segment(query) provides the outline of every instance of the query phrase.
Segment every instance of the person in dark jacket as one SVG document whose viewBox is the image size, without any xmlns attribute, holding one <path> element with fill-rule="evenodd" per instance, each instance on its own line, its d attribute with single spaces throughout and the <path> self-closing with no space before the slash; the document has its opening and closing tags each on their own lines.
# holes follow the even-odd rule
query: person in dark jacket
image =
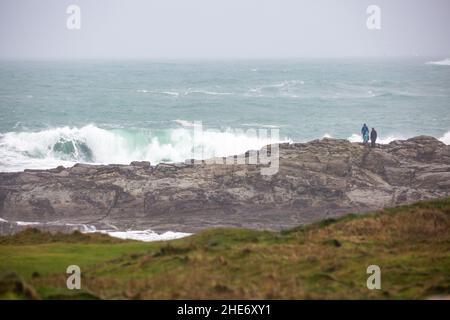
<svg viewBox="0 0 450 320">
<path fill-rule="evenodd" d="M 374 147 L 376 146 L 377 134 L 377 130 L 376 132 L 375 128 L 372 128 L 370 135 L 371 143 L 371 147 L 375 148 Z"/>
</svg>

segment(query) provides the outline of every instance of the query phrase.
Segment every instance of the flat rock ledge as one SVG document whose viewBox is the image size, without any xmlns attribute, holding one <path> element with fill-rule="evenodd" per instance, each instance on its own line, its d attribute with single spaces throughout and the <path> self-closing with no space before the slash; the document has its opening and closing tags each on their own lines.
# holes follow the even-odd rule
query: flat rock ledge
<svg viewBox="0 0 450 320">
<path fill-rule="evenodd" d="M 315 140 L 307 143 L 279 144 L 279 171 L 273 175 L 261 175 L 261 164 L 226 164 L 184 163 L 151 165 L 147 162 L 133 162 L 129 165 L 98 165 L 78 164 L 70 168 L 60 167 L 48 170 L 27 170 L 15 173 L 0 173 L 0 234 L 12 233 L 30 225 L 12 221 L 40 222 L 46 230 L 63 230 L 91 226 L 102 229 L 142 230 L 195 232 L 206 228 L 227 226 L 279 230 L 352 212 L 363 212 L 422 200 L 450 196 L 450 147 L 432 137 L 420 136 L 406 140 L 396 141 L 372 149 L 365 145 L 337 139 Z"/>
</svg>

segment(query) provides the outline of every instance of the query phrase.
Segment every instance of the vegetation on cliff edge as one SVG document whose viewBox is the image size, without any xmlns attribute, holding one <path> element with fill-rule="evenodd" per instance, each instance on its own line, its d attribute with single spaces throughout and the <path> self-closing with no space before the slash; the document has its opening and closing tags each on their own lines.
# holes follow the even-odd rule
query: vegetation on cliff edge
<svg viewBox="0 0 450 320">
<path fill-rule="evenodd" d="M 352 299 L 361 298 L 402 299 L 409 298 L 418 299 L 450 294 L 450 197 L 393 208 L 362 215 L 351 214 L 339 219 L 331 219 L 281 232 L 260 231 L 240 229 L 211 229 L 186 238 L 167 242 L 154 242 L 148 243 L 115 239 L 99 234 L 49 234 L 32 229 L 10 236 L 0 237 L 0 299 L 155 299 L 204 299 L 208 298 L 217 299 Z M 79 265 L 82 272 L 82 290 L 68 290 L 66 286 L 66 268 L 70 265 Z M 381 290 L 367 290 L 367 266 L 374 264 L 381 267 Z"/>
</svg>

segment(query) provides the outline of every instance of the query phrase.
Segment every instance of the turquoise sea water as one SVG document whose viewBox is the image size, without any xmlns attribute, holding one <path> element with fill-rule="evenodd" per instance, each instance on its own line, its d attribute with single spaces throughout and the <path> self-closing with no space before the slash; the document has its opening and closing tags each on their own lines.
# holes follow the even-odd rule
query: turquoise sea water
<svg viewBox="0 0 450 320">
<path fill-rule="evenodd" d="M 364 122 L 377 129 L 382 143 L 398 138 L 406 138 L 421 134 L 428 134 L 450 143 L 450 67 L 447 63 L 429 64 L 425 58 L 397 59 L 257 61 L 189 61 L 185 62 L 125 61 L 42 61 L 28 62 L 6 61 L 0 62 L 0 171 L 13 171 L 28 168 L 45 168 L 82 162 L 99 163 L 128 163 L 134 160 L 149 160 L 154 163 L 165 161 L 181 161 L 191 157 L 192 145 L 199 144 L 206 148 L 206 156 L 231 154 L 263 146 L 268 140 L 246 134 L 248 129 L 279 129 L 279 139 L 285 141 L 306 141 L 327 136 L 358 141 L 360 128 Z M 193 135 L 193 121 L 201 121 L 204 129 L 215 129 L 197 140 Z"/>
</svg>

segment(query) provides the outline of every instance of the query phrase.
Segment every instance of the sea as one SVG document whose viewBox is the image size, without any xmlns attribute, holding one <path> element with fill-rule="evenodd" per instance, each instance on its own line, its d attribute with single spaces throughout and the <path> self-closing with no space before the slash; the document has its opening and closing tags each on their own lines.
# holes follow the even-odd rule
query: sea
<svg viewBox="0 0 450 320">
<path fill-rule="evenodd" d="M 450 145 L 450 61 L 447 57 L 365 58 L 265 60 L 144 61 L 146 60 L 6 61 L 0 61 L 0 172 L 51 168 L 61 165 L 68 167 L 76 163 L 111 164 L 126 164 L 138 160 L 145 160 L 155 164 L 163 162 L 179 162 L 192 158 L 193 146 L 202 146 L 204 157 L 225 156 L 260 148 L 275 138 L 280 142 L 305 142 L 326 137 L 347 139 L 353 142 L 361 141 L 360 129 L 364 123 L 377 129 L 380 144 L 421 135 L 431 135 Z M 203 135 L 193 134 L 200 123 Z"/>
</svg>

